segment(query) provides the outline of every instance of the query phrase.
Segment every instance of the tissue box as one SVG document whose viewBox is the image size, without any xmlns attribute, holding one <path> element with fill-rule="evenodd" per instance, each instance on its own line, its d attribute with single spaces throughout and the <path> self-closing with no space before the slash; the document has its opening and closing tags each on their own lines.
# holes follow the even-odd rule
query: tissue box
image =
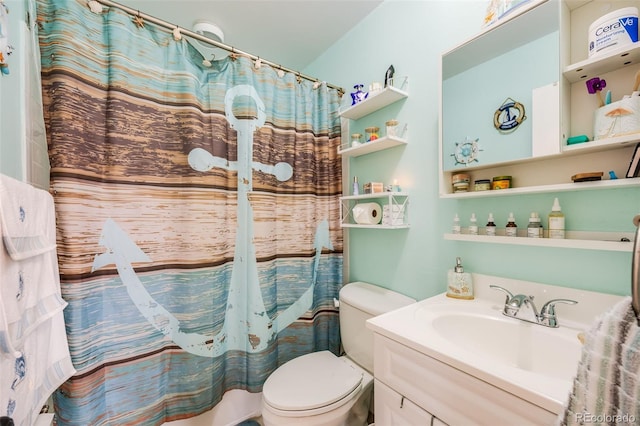
<svg viewBox="0 0 640 426">
<path fill-rule="evenodd" d="M 363 191 L 365 194 L 378 193 L 384 192 L 383 183 L 377 182 L 367 182 L 369 183 L 365 183 L 363 187 Z"/>
<path fill-rule="evenodd" d="M 382 224 L 389 226 L 397 226 L 404 225 L 405 207 L 402 205 L 393 204 L 395 205 L 383 205 Z"/>
<path fill-rule="evenodd" d="M 640 96 L 634 96 L 606 105 L 596 110 L 594 114 L 594 140 L 614 137 L 632 134 L 636 133 L 640 133 Z"/>
</svg>

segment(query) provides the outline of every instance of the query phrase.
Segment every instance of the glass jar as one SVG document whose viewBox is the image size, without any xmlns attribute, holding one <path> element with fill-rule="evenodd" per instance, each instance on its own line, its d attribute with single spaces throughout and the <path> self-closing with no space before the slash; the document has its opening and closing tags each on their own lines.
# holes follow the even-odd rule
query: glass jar
<svg viewBox="0 0 640 426">
<path fill-rule="evenodd" d="M 481 179 L 474 181 L 475 185 L 474 187 L 475 191 L 483 191 L 490 190 L 491 188 L 491 181 L 488 179 Z"/>
<path fill-rule="evenodd" d="M 398 126 L 399 122 L 396 120 L 390 120 L 385 123 L 386 127 L 386 136 L 393 137 L 397 137 L 398 135 Z"/>
<path fill-rule="evenodd" d="M 358 133 L 355 133 L 351 135 L 351 146 L 354 147 L 358 146 L 362 144 L 362 134 Z"/>
<path fill-rule="evenodd" d="M 507 189 L 511 187 L 512 176 L 497 176 L 493 178 L 492 183 L 491 189 L 494 190 Z"/>
<path fill-rule="evenodd" d="M 365 129 L 366 135 L 366 142 L 371 142 L 377 140 L 379 137 L 378 133 L 379 131 L 379 127 L 373 126 L 372 127 L 368 127 Z"/>
</svg>

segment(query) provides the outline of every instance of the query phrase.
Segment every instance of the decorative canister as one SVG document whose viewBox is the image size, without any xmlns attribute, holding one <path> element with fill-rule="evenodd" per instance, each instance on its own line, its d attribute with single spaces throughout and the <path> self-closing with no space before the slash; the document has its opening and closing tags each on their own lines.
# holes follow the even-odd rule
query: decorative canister
<svg viewBox="0 0 640 426">
<path fill-rule="evenodd" d="M 365 129 L 366 135 L 366 141 L 369 142 L 377 140 L 378 138 L 379 127 L 375 126 L 371 126 L 373 127 L 368 127 Z"/>
<path fill-rule="evenodd" d="M 467 192 L 469 188 L 470 176 L 467 174 L 460 173 L 452 175 L 452 180 L 453 192 Z"/>
<path fill-rule="evenodd" d="M 351 135 L 351 146 L 354 147 L 358 146 L 362 144 L 362 134 L 358 133 L 355 133 Z"/>
<path fill-rule="evenodd" d="M 385 123 L 386 127 L 386 135 L 391 137 L 395 137 L 398 136 L 397 131 L 399 122 L 396 120 L 390 120 Z"/>
<path fill-rule="evenodd" d="M 512 177 L 510 176 L 497 176 L 493 178 L 491 188 L 492 190 L 507 189 L 511 187 Z"/>
<path fill-rule="evenodd" d="M 475 180 L 475 185 L 474 187 L 475 191 L 483 191 L 490 190 L 491 188 L 491 180 L 487 179 L 482 179 L 478 180 Z"/>
</svg>

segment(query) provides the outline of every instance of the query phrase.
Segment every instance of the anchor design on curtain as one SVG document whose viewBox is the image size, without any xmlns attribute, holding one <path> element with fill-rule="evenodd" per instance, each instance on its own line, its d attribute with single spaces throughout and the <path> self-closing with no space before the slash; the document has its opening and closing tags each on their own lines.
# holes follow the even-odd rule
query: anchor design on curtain
<svg viewBox="0 0 640 426">
<path fill-rule="evenodd" d="M 238 350 L 255 353 L 266 349 L 268 344 L 280 332 L 311 308 L 322 247 L 333 248 L 329 235 L 329 225 L 327 219 L 317 225 L 314 242 L 315 253 L 312 278 L 309 287 L 302 296 L 274 319 L 267 315 L 260 288 L 255 248 L 253 241 L 253 212 L 248 196 L 252 188 L 252 173 L 254 169 L 274 175 L 280 182 L 292 178 L 293 168 L 287 163 L 279 163 L 274 166 L 253 162 L 253 133 L 264 124 L 266 117 L 264 104 L 252 85 L 239 85 L 227 90 L 225 98 L 225 115 L 230 124 L 237 132 L 238 161 L 234 163 L 212 155 L 204 149 L 196 148 L 190 152 L 188 158 L 190 166 L 195 170 L 205 172 L 215 167 L 237 170 L 238 188 L 238 221 L 233 266 L 226 305 L 225 320 L 221 330 L 214 336 L 181 331 L 179 320 L 148 293 L 131 265 L 134 262 L 151 262 L 151 260 L 111 218 L 104 222 L 99 244 L 108 250 L 95 256 L 92 271 L 114 263 L 131 299 L 142 315 L 159 331 L 170 338 L 184 350 L 199 356 L 216 357 L 229 350 Z M 238 96 L 249 96 L 255 101 L 258 113 L 256 119 L 238 119 L 232 112 L 233 100 Z"/>
</svg>

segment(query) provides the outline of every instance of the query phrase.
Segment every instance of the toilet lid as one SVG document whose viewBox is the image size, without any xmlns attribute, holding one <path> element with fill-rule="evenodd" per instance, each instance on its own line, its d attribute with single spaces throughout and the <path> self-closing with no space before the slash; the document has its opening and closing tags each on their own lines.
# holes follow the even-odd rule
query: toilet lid
<svg viewBox="0 0 640 426">
<path fill-rule="evenodd" d="M 332 353 L 328 351 L 321 351 L 298 357 L 282 365 L 272 373 L 263 386 L 263 397 L 270 406 L 282 410 L 310 410 L 331 404 L 342 399 L 359 386 L 362 380 L 362 373 L 352 366 L 342 361 Z"/>
</svg>

